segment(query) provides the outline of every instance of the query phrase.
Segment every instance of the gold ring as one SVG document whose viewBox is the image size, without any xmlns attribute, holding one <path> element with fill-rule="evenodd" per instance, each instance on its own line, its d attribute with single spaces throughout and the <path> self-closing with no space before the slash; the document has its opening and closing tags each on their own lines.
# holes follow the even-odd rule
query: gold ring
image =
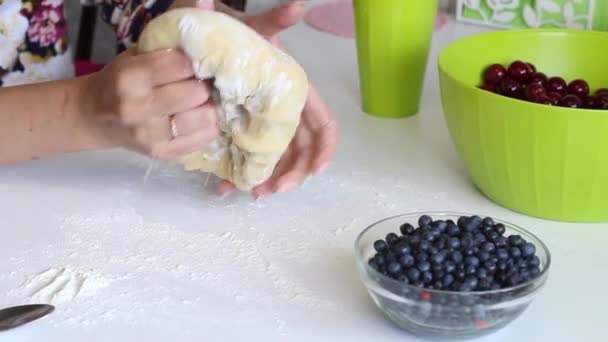
<svg viewBox="0 0 608 342">
<path fill-rule="evenodd" d="M 170 127 L 172 138 L 172 140 L 178 137 L 179 134 L 178 133 L 177 126 L 175 120 L 175 116 L 174 114 L 170 116 Z"/>
</svg>

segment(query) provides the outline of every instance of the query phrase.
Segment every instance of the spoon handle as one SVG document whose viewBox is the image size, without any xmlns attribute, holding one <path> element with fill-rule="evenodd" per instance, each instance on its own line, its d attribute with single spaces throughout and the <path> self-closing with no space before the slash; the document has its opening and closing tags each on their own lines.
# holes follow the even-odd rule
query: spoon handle
<svg viewBox="0 0 608 342">
<path fill-rule="evenodd" d="M 16 306 L 3 309 L 0 310 L 0 331 L 5 331 L 22 325 L 28 323 L 45 316 L 54 311 L 54 307 L 52 305 L 42 304 L 32 304 L 28 305 Z"/>
</svg>

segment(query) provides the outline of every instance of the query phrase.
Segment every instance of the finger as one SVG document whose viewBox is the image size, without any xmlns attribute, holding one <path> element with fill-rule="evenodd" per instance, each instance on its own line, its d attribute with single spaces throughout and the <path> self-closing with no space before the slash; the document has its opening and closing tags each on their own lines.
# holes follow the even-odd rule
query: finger
<svg viewBox="0 0 608 342">
<path fill-rule="evenodd" d="M 292 26 L 300 20 L 305 11 L 305 5 L 304 1 L 294 1 L 290 3 L 282 6 L 281 5 L 261 14 L 250 16 L 244 19 L 248 25 L 260 34 L 266 37 L 271 37 Z"/>
<path fill-rule="evenodd" d="M 148 99 L 145 112 L 165 116 L 174 113 L 184 112 L 202 105 L 209 99 L 211 90 L 209 85 L 205 82 L 201 82 L 196 80 L 187 80 L 169 84 L 154 88 Z"/>
<path fill-rule="evenodd" d="M 230 193 L 236 189 L 236 187 L 230 182 L 226 180 L 222 180 L 218 187 L 217 191 L 220 196 L 224 196 Z"/>
<path fill-rule="evenodd" d="M 166 159 L 171 159 L 201 150 L 201 149 L 219 136 L 213 130 L 202 130 L 193 134 L 185 136 L 179 136 L 171 140 L 167 143 L 162 143 L 159 153 L 159 157 Z"/>
<path fill-rule="evenodd" d="M 334 156 L 336 151 L 338 138 L 338 127 L 337 122 L 333 113 L 329 107 L 323 100 L 311 82 L 308 98 L 305 105 L 302 118 L 305 124 L 313 133 L 314 156 L 311 165 L 312 172 L 318 172 L 325 168 L 329 162 Z"/>
<path fill-rule="evenodd" d="M 177 135 L 179 136 L 186 135 L 190 135 L 203 130 L 211 130 L 219 135 L 219 129 L 217 125 L 217 117 L 214 104 L 209 101 L 197 107 L 174 115 L 174 123 Z"/>
<path fill-rule="evenodd" d="M 175 0 L 170 7 L 170 9 L 179 8 L 192 8 L 192 7 L 205 10 L 209 10 L 213 11 L 215 8 L 214 4 L 214 0 Z"/>
<path fill-rule="evenodd" d="M 267 180 L 253 189 L 253 194 L 256 199 L 259 199 L 266 196 L 271 193 L 276 192 L 276 180 L 282 175 L 290 169 L 291 165 L 293 165 L 295 161 L 295 155 L 293 148 L 290 148 L 280 161 L 277 164 L 274 171 L 272 176 Z"/>
<path fill-rule="evenodd" d="M 182 51 L 175 49 L 165 49 L 142 53 L 129 59 L 129 66 L 145 72 L 149 81 L 151 86 L 157 86 L 188 79 L 194 76 L 192 65 L 190 60 Z"/>
</svg>

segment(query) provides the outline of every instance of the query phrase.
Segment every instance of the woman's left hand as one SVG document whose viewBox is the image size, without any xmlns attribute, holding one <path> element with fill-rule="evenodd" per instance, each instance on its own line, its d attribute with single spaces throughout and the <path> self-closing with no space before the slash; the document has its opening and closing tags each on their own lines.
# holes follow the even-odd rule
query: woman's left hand
<svg viewBox="0 0 608 342">
<path fill-rule="evenodd" d="M 307 177 L 320 172 L 328 165 L 335 155 L 338 138 L 338 125 L 334 114 L 311 82 L 309 86 L 309 94 L 302 113 L 301 122 L 292 141 L 276 167 L 272 176 L 253 190 L 253 195 L 257 199 L 276 192 L 284 192 L 300 185 Z M 284 49 L 278 37 L 279 33 L 297 23 L 303 15 L 305 10 L 303 1 L 293 1 L 286 5 L 276 7 L 266 12 L 255 15 L 247 15 L 232 9 L 217 0 L 188 0 L 176 0 L 171 7 L 195 7 L 208 10 L 216 10 L 230 15 L 242 21 L 265 37 L 276 46 Z M 228 181 L 223 181 L 218 190 L 223 196 L 236 188 Z"/>
</svg>

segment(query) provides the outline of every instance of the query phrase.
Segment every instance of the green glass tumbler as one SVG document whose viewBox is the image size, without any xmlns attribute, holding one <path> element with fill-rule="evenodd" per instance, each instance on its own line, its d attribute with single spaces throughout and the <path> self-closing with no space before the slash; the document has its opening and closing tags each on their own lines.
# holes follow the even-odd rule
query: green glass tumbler
<svg viewBox="0 0 608 342">
<path fill-rule="evenodd" d="M 363 111 L 370 115 L 380 117 L 397 118 L 415 115 L 419 110 L 420 102 L 428 59 L 437 13 L 439 0 L 353 0 L 359 79 Z"/>
</svg>

